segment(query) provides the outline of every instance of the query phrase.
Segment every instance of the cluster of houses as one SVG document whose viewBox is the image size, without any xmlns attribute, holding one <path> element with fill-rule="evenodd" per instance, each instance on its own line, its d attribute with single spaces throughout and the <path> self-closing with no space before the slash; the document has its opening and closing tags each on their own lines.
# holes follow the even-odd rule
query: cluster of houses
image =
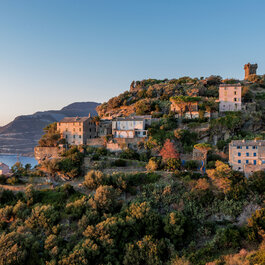
<svg viewBox="0 0 265 265">
<path fill-rule="evenodd" d="M 141 116 L 121 117 L 115 118 L 111 120 L 100 120 L 98 121 L 91 117 L 67 117 L 63 119 L 57 123 L 57 129 L 61 135 L 62 139 L 63 137 L 69 145 L 89 145 L 92 140 L 95 139 L 110 135 L 115 139 L 120 138 L 130 139 L 141 138 L 147 138 L 147 127 L 150 126 L 153 121 L 158 120 L 149 115 L 145 116 Z"/>
<path fill-rule="evenodd" d="M 148 136 L 148 128 L 152 123 L 159 120 L 149 115 L 141 116 L 117 117 L 110 120 L 105 119 L 101 120 L 89 116 L 87 117 L 66 117 L 57 123 L 57 129 L 61 135 L 69 145 L 86 145 L 99 147 L 104 145 L 111 151 L 119 151 L 126 146 L 131 147 L 135 144 L 145 140 Z M 248 175 L 255 171 L 265 169 L 265 141 L 243 141 L 232 141 L 229 145 L 229 163 L 234 170 L 241 171 Z M 242 87 L 240 83 L 234 84 L 221 84 L 219 87 L 219 98 L 217 101 L 219 104 L 219 112 L 212 113 L 208 110 L 205 110 L 204 117 L 215 118 L 227 111 L 240 111 L 244 109 L 242 102 Z M 199 118 L 198 100 L 188 104 L 189 108 L 180 106 L 175 102 L 171 100 L 171 111 L 175 113 L 176 119 L 181 115 L 188 119 Z M 246 74 L 251 66 L 248 63 L 249 67 L 245 67 Z M 111 137 L 106 141 L 107 136 Z"/>
</svg>

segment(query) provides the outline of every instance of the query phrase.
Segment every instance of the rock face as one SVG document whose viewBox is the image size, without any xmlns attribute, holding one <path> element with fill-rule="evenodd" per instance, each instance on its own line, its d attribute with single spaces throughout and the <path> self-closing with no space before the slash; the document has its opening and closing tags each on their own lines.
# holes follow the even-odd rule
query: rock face
<svg viewBox="0 0 265 265">
<path fill-rule="evenodd" d="M 46 160 L 59 158 L 61 157 L 60 154 L 66 150 L 65 148 L 61 146 L 57 147 L 42 147 L 36 146 L 34 149 L 34 155 L 36 160 L 40 163 Z"/>
<path fill-rule="evenodd" d="M 68 105 L 60 110 L 53 110 L 49 111 L 37 112 L 31 115 L 18 116 L 18 117 L 8 124 L 6 126 L 0 127 L 0 153 L 10 153 L 25 154 L 29 154 L 33 155 L 33 151 L 43 133 L 43 128 L 49 124 L 60 120 L 65 117 L 85 116 L 89 116 L 89 112 L 93 116 L 97 115 L 96 107 L 101 104 L 93 102 L 79 102 Z"/>
</svg>

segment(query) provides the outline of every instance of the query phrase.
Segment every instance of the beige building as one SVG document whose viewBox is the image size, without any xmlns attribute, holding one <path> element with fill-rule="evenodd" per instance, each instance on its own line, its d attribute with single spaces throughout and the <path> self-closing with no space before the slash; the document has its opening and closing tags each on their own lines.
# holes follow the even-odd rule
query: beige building
<svg viewBox="0 0 265 265">
<path fill-rule="evenodd" d="M 90 117 L 66 117 L 59 122 L 57 122 L 57 129 L 61 134 L 62 138 L 65 138 L 68 144 L 73 145 L 81 145 L 86 144 L 87 140 L 89 139 L 96 138 L 97 136 L 97 131 L 96 126 L 97 128 L 95 121 Z"/>
<path fill-rule="evenodd" d="M 251 175 L 252 173 L 256 171 L 265 170 L 265 140 L 233 140 L 229 145 L 229 163 L 233 170 L 235 170 L 243 172 L 247 176 Z"/>
<path fill-rule="evenodd" d="M 240 111 L 242 108 L 241 94 L 242 88 L 241 84 L 221 84 L 219 87 L 219 112 L 234 111 Z"/>
</svg>

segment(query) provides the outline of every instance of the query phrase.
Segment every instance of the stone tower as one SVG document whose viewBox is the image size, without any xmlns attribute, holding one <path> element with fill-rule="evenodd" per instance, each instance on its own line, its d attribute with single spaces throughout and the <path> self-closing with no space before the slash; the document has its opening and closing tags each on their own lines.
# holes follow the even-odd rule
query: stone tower
<svg viewBox="0 0 265 265">
<path fill-rule="evenodd" d="M 256 64 L 251 64 L 249 63 L 244 65 L 245 75 L 245 80 L 247 80 L 249 76 L 249 75 L 256 74 L 256 69 L 257 71 L 258 65 Z"/>
</svg>

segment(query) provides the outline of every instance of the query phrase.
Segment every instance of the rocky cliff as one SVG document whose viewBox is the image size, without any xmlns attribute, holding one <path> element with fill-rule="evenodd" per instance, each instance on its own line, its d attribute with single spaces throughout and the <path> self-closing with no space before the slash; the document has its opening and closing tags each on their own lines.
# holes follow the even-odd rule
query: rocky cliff
<svg viewBox="0 0 265 265">
<path fill-rule="evenodd" d="M 31 115 L 25 115 L 16 117 L 13 121 L 6 125 L 7 126 L 0 127 L 0 153 L 10 153 L 29 154 L 33 154 L 33 150 L 37 143 L 43 133 L 43 128 L 49 124 L 58 121 L 67 116 L 73 117 L 78 116 L 86 116 L 90 113 L 95 116 L 97 113 L 95 109 L 100 104 L 95 102 L 78 102 L 69 105 L 65 107 L 60 110 L 54 110 L 39 112 L 37 112 Z"/>
</svg>

